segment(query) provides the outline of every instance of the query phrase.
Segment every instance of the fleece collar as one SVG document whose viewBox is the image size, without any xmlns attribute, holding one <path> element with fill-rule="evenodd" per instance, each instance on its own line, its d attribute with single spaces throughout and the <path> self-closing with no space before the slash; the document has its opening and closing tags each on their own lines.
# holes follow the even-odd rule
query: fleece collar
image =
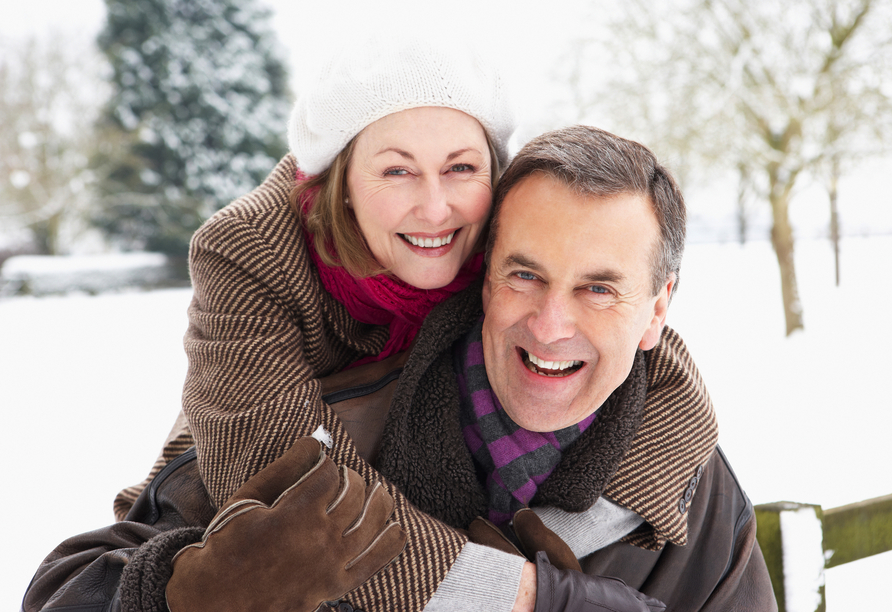
<svg viewBox="0 0 892 612">
<path fill-rule="evenodd" d="M 626 541 L 649 550 L 660 550 L 668 541 L 679 546 L 687 543 L 687 510 L 703 467 L 716 447 L 718 434 L 714 411 L 706 389 L 679 335 L 666 327 L 656 348 L 646 353 L 639 351 L 629 377 L 600 408 L 599 418 L 568 451 L 550 477 L 541 486 L 530 505 L 549 505 L 575 513 L 591 507 L 601 495 L 643 517 L 649 526 L 627 536 Z M 436 308 L 427 319 L 399 381 L 383 437 L 378 468 L 421 509 L 456 527 L 466 527 L 474 517 L 487 514 L 487 498 L 461 433 L 459 399 L 450 346 L 482 315 L 479 282 Z"/>
</svg>

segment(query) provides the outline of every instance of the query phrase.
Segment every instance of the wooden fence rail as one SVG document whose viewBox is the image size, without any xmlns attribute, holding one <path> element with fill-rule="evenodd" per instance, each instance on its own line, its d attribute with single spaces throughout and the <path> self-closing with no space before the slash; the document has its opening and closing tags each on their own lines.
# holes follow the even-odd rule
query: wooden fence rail
<svg viewBox="0 0 892 612">
<path fill-rule="evenodd" d="M 826 612 L 823 582 L 823 570 L 892 550 L 892 494 L 836 508 L 824 510 L 818 505 L 783 502 L 756 506 L 757 537 L 768 567 L 780 612 Z"/>
</svg>

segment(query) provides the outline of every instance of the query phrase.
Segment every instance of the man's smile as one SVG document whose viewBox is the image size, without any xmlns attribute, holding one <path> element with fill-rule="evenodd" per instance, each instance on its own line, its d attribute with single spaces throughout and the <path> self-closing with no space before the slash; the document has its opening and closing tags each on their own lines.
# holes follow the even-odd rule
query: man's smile
<svg viewBox="0 0 892 612">
<path fill-rule="evenodd" d="M 546 360 L 535 355 L 523 349 L 519 349 L 521 357 L 525 366 L 532 372 L 547 377 L 565 377 L 574 373 L 584 366 L 584 362 L 577 360 Z"/>
</svg>

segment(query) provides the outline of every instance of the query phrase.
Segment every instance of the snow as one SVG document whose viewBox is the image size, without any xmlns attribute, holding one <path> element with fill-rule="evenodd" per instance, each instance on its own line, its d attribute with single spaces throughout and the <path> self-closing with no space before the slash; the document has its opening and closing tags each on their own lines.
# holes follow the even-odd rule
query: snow
<svg viewBox="0 0 892 612">
<path fill-rule="evenodd" d="M 679 290 L 670 309 L 670 324 L 684 336 L 715 401 L 721 429 L 721 444 L 754 504 L 787 500 L 832 507 L 892 493 L 892 447 L 887 443 L 892 420 L 887 388 L 892 334 L 887 313 L 892 296 L 892 236 L 843 241 L 842 286 L 834 288 L 831 249 L 825 242 L 799 241 L 797 260 L 806 331 L 785 339 L 776 264 L 768 243 L 689 245 Z M 0 448 L 4 468 L 0 481 L 6 503 L 0 547 L 8 552 L 1 565 L 0 606 L 16 607 L 39 561 L 65 538 L 112 522 L 111 500 L 121 487 L 139 482 L 148 471 L 178 411 L 186 364 L 181 345 L 190 290 L 180 290 L 0 300 L 0 400 L 5 408 Z M 885 553 L 825 572 L 828 612 L 874 609 L 877 586 L 892 573 L 892 553 Z"/>
<path fill-rule="evenodd" d="M 25 255 L 8 258 L 0 267 L 0 297 L 18 294 L 41 295 L 63 294 L 75 291 L 96 293 L 129 287 L 159 287 L 182 283 L 173 278 L 167 256 L 156 253 L 117 253 L 113 254 L 55 256 L 37 255 Z"/>
<path fill-rule="evenodd" d="M 31 255 L 11 257 L 2 264 L 2 273 L 5 278 L 21 276 L 36 276 L 48 274 L 66 274 L 118 270 L 126 270 L 135 268 L 164 266 L 168 260 L 164 255 L 156 253 L 128 253 L 124 254 L 100 255 L 54 256 Z"/>
<path fill-rule="evenodd" d="M 892 339 L 888 308 L 892 294 L 892 236 L 846 239 L 842 247 L 841 288 L 834 287 L 832 249 L 826 241 L 798 241 L 796 259 L 806 331 L 785 339 L 778 268 L 769 243 L 751 243 L 744 250 L 735 244 L 690 245 L 682 267 L 680 288 L 669 313 L 668 323 L 680 332 L 700 368 L 718 412 L 721 444 L 754 502 L 792 501 L 817 504 L 830 508 L 892 493 L 892 475 L 878 467 L 892 465 L 892 451 L 885 434 L 892 429 L 892 404 L 887 393 Z"/>
<path fill-rule="evenodd" d="M 790 504 L 791 508 L 781 511 L 779 516 L 783 554 L 786 612 L 815 612 L 821 602 L 820 588 L 824 583 L 823 569 L 825 561 L 822 546 L 822 526 L 814 506 L 801 506 Z"/>
</svg>

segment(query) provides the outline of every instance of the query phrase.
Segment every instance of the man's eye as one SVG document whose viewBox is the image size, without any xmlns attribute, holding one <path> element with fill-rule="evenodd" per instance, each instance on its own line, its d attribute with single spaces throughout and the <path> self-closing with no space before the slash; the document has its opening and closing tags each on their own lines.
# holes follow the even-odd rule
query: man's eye
<svg viewBox="0 0 892 612">
<path fill-rule="evenodd" d="M 602 286 L 598 285 L 594 285 L 589 287 L 589 290 L 594 293 L 599 294 L 603 294 L 605 295 L 610 293 L 608 289 Z"/>
<path fill-rule="evenodd" d="M 408 174 L 408 171 L 402 168 L 392 168 L 394 169 L 389 169 L 384 172 L 385 175 L 403 175 Z"/>
<path fill-rule="evenodd" d="M 528 272 L 523 271 L 515 273 L 517 277 L 523 280 L 535 280 L 535 277 L 536 278 L 534 274 L 529 272 Z"/>
</svg>

